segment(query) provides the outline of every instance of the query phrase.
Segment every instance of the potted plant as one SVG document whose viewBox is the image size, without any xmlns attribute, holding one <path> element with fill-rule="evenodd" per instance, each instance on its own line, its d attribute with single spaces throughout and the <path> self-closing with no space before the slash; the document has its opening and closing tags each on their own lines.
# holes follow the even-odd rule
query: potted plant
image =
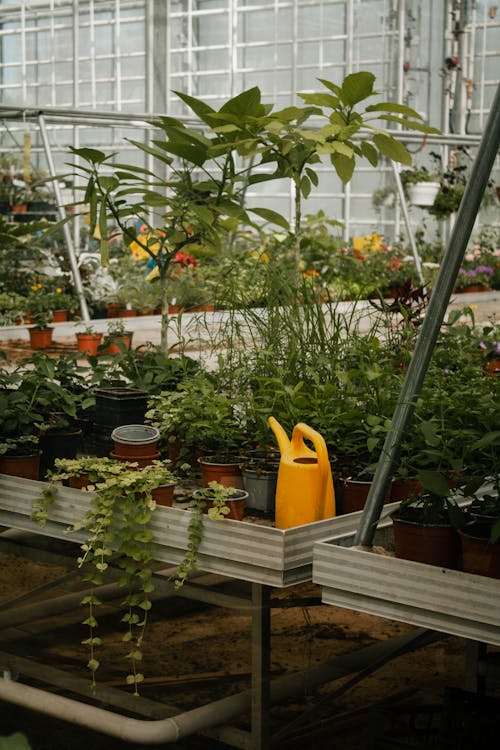
<svg viewBox="0 0 500 750">
<path fill-rule="evenodd" d="M 405 194 L 414 205 L 428 208 L 432 206 L 441 186 L 441 174 L 438 172 L 430 172 L 424 165 L 423 167 L 404 170 L 400 173 L 401 180 Z"/>
<path fill-rule="evenodd" d="M 127 330 L 123 321 L 119 320 L 108 323 L 107 330 L 102 346 L 102 350 L 104 354 L 118 354 L 131 348 L 133 332 Z"/>
<path fill-rule="evenodd" d="M 157 449 L 160 436 L 159 431 L 155 428 L 148 425 L 136 424 L 122 425 L 115 428 L 111 434 L 111 438 L 114 442 L 114 450 L 109 454 L 112 458 L 123 461 L 127 461 L 134 460 L 141 467 L 149 464 L 158 459 L 160 455 Z"/>
<path fill-rule="evenodd" d="M 464 571 L 496 578 L 500 578 L 500 475 L 496 475 L 492 484 L 480 497 L 478 494 L 472 495 L 472 501 L 467 513 L 467 523 L 459 530 L 460 536 L 462 559 L 462 564 Z"/>
<path fill-rule="evenodd" d="M 276 492 L 280 454 L 274 449 L 256 449 L 246 452 L 242 466 L 243 487 L 248 494 L 247 507 L 266 516 L 274 517 Z"/>
<path fill-rule="evenodd" d="M 75 334 L 77 341 L 77 350 L 82 353 L 88 356 L 95 356 L 98 354 L 98 350 L 103 338 L 103 333 L 97 331 L 93 325 L 87 325 L 83 331 L 79 331 Z"/>
<path fill-rule="evenodd" d="M 180 382 L 176 390 L 151 395 L 145 417 L 146 421 L 159 430 L 163 440 L 168 444 L 177 444 L 179 448 L 179 460 L 194 463 L 200 457 L 211 456 L 210 464 L 221 463 L 221 457 L 232 456 L 231 463 L 241 465 L 241 458 L 234 462 L 235 455 L 240 457 L 247 441 L 247 433 L 243 413 L 235 407 L 242 399 L 218 387 L 212 374 L 202 371 Z M 239 481 L 241 486 L 241 471 L 238 467 Z"/>
<path fill-rule="evenodd" d="M 73 380 L 74 374 L 70 365 L 65 365 L 63 360 L 60 364 L 40 353 L 25 363 L 25 368 L 22 372 L 18 389 L 29 404 L 28 415 L 36 426 L 40 437 L 41 456 L 40 461 L 40 474 L 43 479 L 47 470 L 52 468 L 57 457 L 74 458 L 80 447 L 83 431 L 79 417 L 94 403 L 93 397 L 81 383 Z"/>
<path fill-rule="evenodd" d="M 192 497 L 198 507 L 203 506 L 203 512 L 208 514 L 210 518 L 214 518 L 221 514 L 229 519 L 238 520 L 242 520 L 244 514 L 248 493 L 244 490 L 240 488 L 222 484 L 213 479 L 207 486 L 196 490 L 192 493 Z"/>
<path fill-rule="evenodd" d="M 457 569 L 459 565 L 459 555 L 460 547 L 458 531 L 465 523 L 465 516 L 457 501 L 457 493 L 449 488 L 446 478 L 442 477 L 439 482 L 437 475 L 432 482 L 433 489 L 423 488 L 421 492 L 411 495 L 400 503 L 399 508 L 391 513 L 393 525 L 396 556 L 406 559 L 447 568 Z"/>
<path fill-rule="evenodd" d="M 15 437 L 8 437 L 3 433 L 0 442 L 0 473 L 27 478 L 27 479 L 38 480 L 39 476 L 40 452 L 38 435 L 27 435 L 19 434 Z M 3 400 L 0 395 L 0 405 Z"/>
<path fill-rule="evenodd" d="M 140 670 L 142 651 L 151 601 L 150 594 L 154 590 L 151 541 L 153 536 L 149 523 L 156 506 L 152 492 L 163 484 L 171 484 L 175 478 L 166 464 L 158 462 L 138 470 L 136 465 L 96 458 L 85 458 L 78 461 L 57 461 L 54 470 L 48 475 L 51 482 L 67 480 L 78 473 L 86 472 L 92 480 L 83 491 L 90 493 L 89 508 L 81 520 L 71 528 L 87 534 L 78 561 L 79 567 L 87 571 L 86 579 L 94 586 L 102 585 L 111 571 L 111 562 L 123 571 L 119 582 L 127 591 L 124 600 L 125 613 L 121 619 L 125 627 L 124 640 L 129 646 L 127 657 L 130 667 L 125 681 L 138 695 L 138 687 L 144 678 Z M 88 666 L 92 676 L 92 686 L 96 686 L 96 673 L 99 667 L 98 650 L 101 640 L 96 633 L 97 624 L 96 614 L 99 601 L 92 591 L 81 601 L 89 610 L 85 622 L 90 632 L 85 642 L 89 650 Z M 56 485 L 49 484 L 34 505 L 32 518 L 43 526 L 46 522 L 56 495 Z"/>
<path fill-rule="evenodd" d="M 186 554 L 182 562 L 178 565 L 174 582 L 176 590 L 182 586 L 193 571 L 197 569 L 198 556 L 203 534 L 203 517 L 205 513 L 211 521 L 217 521 L 222 520 L 227 517 L 240 521 L 244 511 L 245 500 L 247 495 L 244 491 L 222 485 L 214 481 L 211 485 L 193 492 L 188 508 L 191 515 L 188 527 L 189 544 Z M 235 504 L 232 509 L 231 502 Z"/>
</svg>

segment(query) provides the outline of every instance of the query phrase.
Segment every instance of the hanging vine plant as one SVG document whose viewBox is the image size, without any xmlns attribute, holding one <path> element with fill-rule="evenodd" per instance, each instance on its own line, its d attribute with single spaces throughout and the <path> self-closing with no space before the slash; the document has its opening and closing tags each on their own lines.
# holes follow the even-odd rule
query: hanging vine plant
<svg viewBox="0 0 500 750">
<path fill-rule="evenodd" d="M 151 546 L 153 534 L 149 525 L 155 506 L 152 491 L 159 486 L 177 480 L 165 462 L 158 461 L 139 470 L 137 464 L 93 457 L 73 460 L 57 459 L 55 470 L 49 474 L 50 482 L 34 505 L 32 519 L 44 526 L 47 520 L 50 507 L 55 501 L 57 494 L 56 481 L 68 480 L 76 475 L 87 474 L 89 483 L 85 488 L 91 495 L 89 508 L 80 522 L 73 524 L 68 531 L 86 531 L 88 537 L 80 547 L 81 553 L 77 559 L 78 566 L 86 571 L 84 579 L 91 584 L 91 591 L 80 602 L 89 609 L 83 623 L 88 629 L 88 635 L 82 642 L 89 650 L 88 667 L 92 676 L 92 689 L 96 688 L 96 673 L 99 667 L 98 648 L 103 642 L 96 634 L 98 623 L 95 610 L 101 603 L 94 589 L 104 584 L 112 569 L 111 562 L 122 572 L 118 582 L 127 592 L 124 601 L 125 611 L 120 621 L 126 625 L 122 640 L 129 647 L 124 657 L 130 662 L 126 682 L 138 695 L 138 685 L 145 678 L 140 670 L 142 649 L 149 613 L 152 605 L 150 595 L 154 589 Z"/>
</svg>

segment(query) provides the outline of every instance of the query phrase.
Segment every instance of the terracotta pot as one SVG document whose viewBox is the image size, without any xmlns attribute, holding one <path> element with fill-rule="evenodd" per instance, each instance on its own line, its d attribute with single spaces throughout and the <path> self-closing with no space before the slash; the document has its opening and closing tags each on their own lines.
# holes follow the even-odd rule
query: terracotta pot
<svg viewBox="0 0 500 750">
<path fill-rule="evenodd" d="M 103 335 L 102 333 L 94 334 L 78 333 L 76 334 L 77 342 L 77 350 L 82 353 L 88 355 L 97 355 L 98 351 L 97 351 L 102 341 Z"/>
<path fill-rule="evenodd" d="M 66 310 L 54 310 L 53 313 L 53 322 L 64 322 L 68 321 L 69 317 L 68 311 Z"/>
<path fill-rule="evenodd" d="M 131 332 L 124 336 L 119 336 L 113 337 L 113 339 L 104 350 L 104 353 L 109 354 L 118 354 L 122 352 L 122 349 L 117 342 L 121 342 L 127 351 L 131 348 L 133 333 Z"/>
<path fill-rule="evenodd" d="M 391 488 L 391 502 L 399 502 L 408 498 L 411 494 L 422 493 L 423 487 L 419 480 L 412 478 L 397 478 L 392 481 Z"/>
<path fill-rule="evenodd" d="M 159 430 L 148 425 L 143 425 L 133 424 L 131 425 L 123 425 L 115 428 L 111 433 L 111 437 L 114 442 L 115 452 L 121 456 L 133 458 L 137 456 L 144 457 L 157 454 L 157 449 L 160 437 Z"/>
<path fill-rule="evenodd" d="M 0 456 L 0 473 L 34 480 L 39 480 L 40 454 L 38 453 L 30 455 L 4 455 Z"/>
<path fill-rule="evenodd" d="M 371 481 L 363 481 L 348 479 L 341 480 L 341 496 L 339 504 L 343 514 L 351 513 L 357 511 L 363 510 L 371 487 Z M 391 501 L 391 490 L 389 489 L 384 500 L 384 504 Z"/>
<path fill-rule="evenodd" d="M 90 484 L 89 476 L 86 474 L 82 474 L 82 475 L 70 477 L 68 480 L 68 487 L 76 489 L 82 489 L 86 487 Z"/>
<path fill-rule="evenodd" d="M 237 489 L 234 498 L 229 498 L 225 500 L 225 504 L 229 509 L 229 514 L 225 515 L 224 518 L 241 521 L 244 516 L 248 493 L 243 490 Z M 203 511 L 206 515 L 209 509 L 213 508 L 213 503 L 207 502 Z M 194 498 L 196 495 L 196 490 L 193 494 Z"/>
<path fill-rule="evenodd" d="M 422 525 L 415 522 L 393 517 L 394 540 L 396 557 L 445 568 L 458 569 L 459 563 L 460 541 L 457 533 L 450 525 Z"/>
<path fill-rule="evenodd" d="M 37 328 L 29 328 L 30 344 L 33 349 L 44 349 L 49 347 L 52 345 L 53 333 L 54 328 L 47 328 L 43 329 Z"/>
<path fill-rule="evenodd" d="M 198 459 L 202 476 L 203 484 L 206 488 L 212 480 L 226 486 L 232 487 L 243 490 L 242 463 L 243 459 L 235 456 L 224 456 L 203 456 Z"/>
<path fill-rule="evenodd" d="M 123 308 L 122 306 L 116 303 L 108 303 L 106 307 L 106 317 L 109 318 L 113 318 L 118 317 L 120 316 L 120 312 Z"/>
<path fill-rule="evenodd" d="M 182 312 L 184 308 L 179 305 L 169 304 L 168 307 L 168 314 L 177 314 Z"/>
<path fill-rule="evenodd" d="M 491 374 L 495 373 L 500 372 L 500 359 L 498 358 L 492 358 L 488 360 L 487 368 L 487 372 Z"/>
<path fill-rule="evenodd" d="M 133 309 L 121 309 L 119 312 L 119 317 L 125 318 L 126 317 L 135 317 L 138 315 L 137 310 Z"/>
<path fill-rule="evenodd" d="M 176 483 L 168 485 L 162 485 L 156 488 L 152 492 L 152 497 L 155 502 L 159 505 L 170 507 L 172 507 Z"/>
<path fill-rule="evenodd" d="M 469 524 L 459 533 L 462 555 L 462 566 L 464 571 L 493 578 L 500 578 L 500 543 L 490 543 L 491 524 L 487 523 L 474 523 Z"/>
<path fill-rule="evenodd" d="M 466 293 L 485 292 L 490 291 L 490 287 L 486 285 L 480 284 L 471 284 L 467 286 L 459 289 L 455 289 L 453 293 L 459 293 L 457 294 Z"/>
</svg>

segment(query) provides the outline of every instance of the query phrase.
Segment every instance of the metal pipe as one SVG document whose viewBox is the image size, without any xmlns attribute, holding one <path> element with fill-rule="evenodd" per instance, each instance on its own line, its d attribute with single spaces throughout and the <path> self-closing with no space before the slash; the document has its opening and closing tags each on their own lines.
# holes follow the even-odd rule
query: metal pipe
<svg viewBox="0 0 500 750">
<path fill-rule="evenodd" d="M 406 228 L 415 264 L 416 269 L 420 283 L 424 286 L 424 280 L 420 255 L 419 255 L 414 236 L 411 227 L 407 203 L 400 177 L 397 164 L 393 161 L 392 163 L 395 181 Z"/>
<path fill-rule="evenodd" d="M 486 186 L 500 146 L 500 87 L 499 83 L 477 156 L 470 174 L 441 267 L 392 419 L 392 425 L 386 438 L 355 538 L 354 545 L 371 546 L 386 494 L 397 462 L 400 445 L 412 418 L 415 406 L 434 348 L 473 227 Z"/>
<path fill-rule="evenodd" d="M 174 742 L 190 735 L 224 723 L 241 714 L 248 712 L 251 704 L 251 690 L 247 690 L 165 719 L 149 721 L 128 717 L 17 682 L 12 681 L 8 676 L 0 680 L 0 699 L 55 718 L 64 720 L 131 743 L 160 744 Z M 393 651 L 398 654 L 412 650 L 422 637 L 422 628 L 410 633 L 380 642 L 350 654 L 343 655 L 332 661 L 311 669 L 284 676 L 271 683 L 271 702 L 276 703 L 301 693 L 305 690 L 343 677 L 355 671 L 366 668 L 370 663 Z M 440 634 L 432 637 L 440 638 Z"/>
<path fill-rule="evenodd" d="M 43 115 L 39 114 L 38 120 L 44 148 L 50 175 L 53 179 L 52 184 L 57 204 L 56 208 L 59 218 L 62 223 L 62 229 L 66 243 L 68 256 L 77 296 L 79 301 L 82 318 L 86 322 L 90 321 L 90 317 L 84 291 L 82 282 L 71 235 L 67 221 L 66 213 L 62 205 L 62 198 L 57 179 L 57 175 L 54 164 L 47 132 Z"/>
</svg>

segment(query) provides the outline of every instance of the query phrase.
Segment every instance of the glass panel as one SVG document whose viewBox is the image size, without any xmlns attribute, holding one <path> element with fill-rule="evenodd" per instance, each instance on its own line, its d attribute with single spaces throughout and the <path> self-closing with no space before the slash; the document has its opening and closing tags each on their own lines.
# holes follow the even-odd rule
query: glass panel
<svg viewBox="0 0 500 750">
<path fill-rule="evenodd" d="M 197 51 L 194 53 L 195 67 L 196 70 L 227 69 L 229 60 L 227 47 L 223 49 L 211 50 L 210 49 Z"/>
<path fill-rule="evenodd" d="M 369 33 L 373 33 L 375 27 L 384 27 L 388 12 L 387 3 L 382 0 L 363 0 L 362 4 L 359 10 L 355 10 L 355 24 L 356 32 L 360 34 Z"/>
<path fill-rule="evenodd" d="M 198 95 L 202 97 L 209 95 L 214 95 L 223 99 L 230 97 L 229 81 L 227 75 L 209 75 L 209 76 L 198 77 Z"/>
<path fill-rule="evenodd" d="M 226 15 L 218 15 L 213 17 L 207 16 L 203 16 L 193 19 L 193 34 L 196 46 L 211 46 L 224 44 L 228 44 L 229 36 L 229 29 Z"/>
<path fill-rule="evenodd" d="M 111 24 L 104 26 L 97 26 L 95 29 L 95 55 L 107 54 L 114 49 L 114 43 L 113 39 L 114 31 L 114 26 Z"/>
</svg>

